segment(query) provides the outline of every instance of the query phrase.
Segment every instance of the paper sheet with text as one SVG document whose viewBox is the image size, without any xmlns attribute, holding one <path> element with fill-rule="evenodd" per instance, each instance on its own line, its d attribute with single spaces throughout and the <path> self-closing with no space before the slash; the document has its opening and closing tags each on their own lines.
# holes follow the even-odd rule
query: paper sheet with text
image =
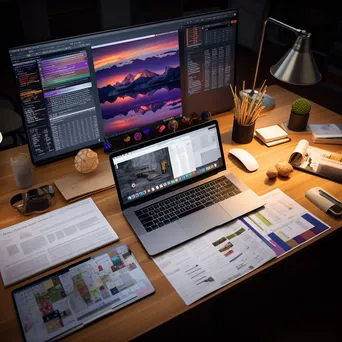
<svg viewBox="0 0 342 342">
<path fill-rule="evenodd" d="M 0 230 L 0 269 L 4 285 L 7 286 L 81 255 L 96 249 L 119 239 L 115 232 L 91 198 L 89 198 L 33 218 L 18 224 Z"/>
<path fill-rule="evenodd" d="M 266 203 L 265 206 L 257 211 L 243 217 L 242 220 L 250 228 L 266 243 L 274 250 L 278 257 L 284 254 L 329 229 L 331 227 L 313 215 L 291 198 L 284 193 L 280 189 L 276 189 L 262 196 Z"/>
<path fill-rule="evenodd" d="M 266 203 L 265 206 L 254 212 L 206 234 L 181 246 L 168 251 L 153 259 L 184 301 L 188 305 L 259 267 L 276 256 L 280 256 L 322 233 L 331 227 L 317 218 L 279 189 L 276 189 L 262 196 Z"/>
<path fill-rule="evenodd" d="M 158 256 L 153 259 L 187 305 L 191 304 L 208 294 L 243 276 L 277 256 L 254 232 L 252 232 L 242 221 L 236 220 L 231 223 L 212 231 L 181 246 L 177 247 Z"/>
</svg>

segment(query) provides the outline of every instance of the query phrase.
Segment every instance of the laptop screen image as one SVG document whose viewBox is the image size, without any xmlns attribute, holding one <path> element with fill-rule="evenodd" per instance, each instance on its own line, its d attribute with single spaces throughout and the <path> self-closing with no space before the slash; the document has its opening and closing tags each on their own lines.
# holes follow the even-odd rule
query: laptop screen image
<svg viewBox="0 0 342 342">
<path fill-rule="evenodd" d="M 116 184 L 121 201 L 123 205 L 151 195 L 162 190 L 173 187 L 192 178 L 200 177 L 204 174 L 224 166 L 223 157 L 221 151 L 217 128 L 215 123 L 203 127 L 165 140 L 163 140 L 130 152 L 113 157 L 112 160 L 116 177 Z"/>
</svg>

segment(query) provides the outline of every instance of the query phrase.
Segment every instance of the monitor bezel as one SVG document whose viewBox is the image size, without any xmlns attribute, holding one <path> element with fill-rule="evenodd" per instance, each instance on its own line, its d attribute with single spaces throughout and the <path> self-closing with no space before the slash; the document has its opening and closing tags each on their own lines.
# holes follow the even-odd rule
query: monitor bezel
<svg viewBox="0 0 342 342">
<path fill-rule="evenodd" d="M 178 136 L 187 134 L 193 131 L 210 126 L 215 125 L 216 130 L 218 135 L 218 140 L 220 148 L 220 152 L 222 157 L 222 166 L 197 176 L 193 178 L 190 178 L 172 186 L 172 187 L 165 188 L 155 193 L 151 194 L 147 197 L 143 197 L 133 202 L 123 203 L 120 187 L 116 186 L 117 193 L 122 211 L 126 209 L 154 199 L 163 195 L 171 191 L 174 191 L 180 188 L 194 183 L 210 177 L 218 173 L 226 170 L 226 165 L 224 152 L 222 144 L 220 132 L 218 122 L 217 120 L 210 120 L 210 121 L 185 129 L 145 142 L 139 144 L 123 150 L 114 152 L 110 154 L 109 159 L 111 166 L 112 171 L 115 184 L 119 184 L 117 176 L 113 159 L 118 156 L 135 151 L 166 140 L 172 139 Z"/>
<path fill-rule="evenodd" d="M 204 16 L 227 13 L 236 13 L 236 19 L 239 20 L 239 11 L 237 8 L 228 9 L 199 13 L 186 16 L 180 17 L 142 24 L 121 27 L 114 29 L 112 29 L 74 36 L 70 36 L 53 40 L 46 40 L 34 43 L 17 46 L 8 47 L 8 56 L 11 66 L 11 70 L 14 81 L 16 77 L 15 73 L 10 55 L 12 49 L 19 49 L 41 45 L 55 43 L 60 43 L 67 40 L 71 40 L 80 38 L 85 39 L 88 37 L 122 31 L 123 30 L 132 30 L 149 26 L 170 23 L 174 21 L 183 20 Z M 27 144 L 28 146 L 32 164 L 38 167 L 41 166 L 70 157 L 74 156 L 82 149 L 77 149 L 58 155 L 40 160 L 34 160 L 34 156 L 29 139 L 27 136 Z M 20 114 L 26 134 L 28 130 L 25 118 L 24 117 L 22 104 L 21 102 L 19 89 L 16 83 L 15 88 L 16 95 L 20 108 Z M 83 148 L 91 148 L 91 149 L 103 147 L 104 141 L 98 143 L 84 146 Z M 235 86 L 236 78 L 236 54 L 235 52 L 234 65 L 234 69 L 233 86 Z M 230 111 L 234 106 L 231 107 L 218 112 L 214 112 L 211 114 L 218 114 L 226 111 Z M 236 33 L 236 41 L 235 45 L 237 45 L 238 31 L 238 26 L 237 24 Z M 182 97 L 184 96 L 183 89 L 182 91 Z"/>
</svg>

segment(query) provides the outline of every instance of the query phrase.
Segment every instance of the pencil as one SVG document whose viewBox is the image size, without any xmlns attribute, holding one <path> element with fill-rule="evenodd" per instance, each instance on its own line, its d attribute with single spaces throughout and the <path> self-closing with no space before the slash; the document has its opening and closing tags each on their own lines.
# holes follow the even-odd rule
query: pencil
<svg viewBox="0 0 342 342">
<path fill-rule="evenodd" d="M 232 94 L 235 107 L 234 113 L 234 117 L 238 123 L 240 125 L 244 126 L 253 125 L 258 118 L 259 118 L 261 113 L 265 107 L 262 104 L 262 100 L 265 94 L 267 89 L 266 81 L 265 79 L 262 85 L 258 92 L 255 96 L 251 98 L 245 91 L 245 80 L 242 84 L 242 89 L 241 96 L 237 96 L 237 89 L 235 84 L 234 88 L 230 83 L 230 89 Z"/>
</svg>

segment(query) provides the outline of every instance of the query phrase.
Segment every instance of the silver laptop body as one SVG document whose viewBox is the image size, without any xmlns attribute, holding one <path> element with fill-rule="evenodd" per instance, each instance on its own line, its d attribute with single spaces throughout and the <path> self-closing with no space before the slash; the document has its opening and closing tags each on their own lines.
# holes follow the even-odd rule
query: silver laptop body
<svg viewBox="0 0 342 342">
<path fill-rule="evenodd" d="M 264 205 L 264 201 L 235 176 L 231 172 L 227 171 L 217 121 L 210 122 L 160 138 L 111 154 L 110 159 L 121 207 L 126 218 L 147 251 L 151 255 L 155 255 L 217 227 Z M 216 194 L 219 190 L 224 191 L 223 183 L 229 183 L 230 191 L 226 191 L 228 199 Z"/>
</svg>

